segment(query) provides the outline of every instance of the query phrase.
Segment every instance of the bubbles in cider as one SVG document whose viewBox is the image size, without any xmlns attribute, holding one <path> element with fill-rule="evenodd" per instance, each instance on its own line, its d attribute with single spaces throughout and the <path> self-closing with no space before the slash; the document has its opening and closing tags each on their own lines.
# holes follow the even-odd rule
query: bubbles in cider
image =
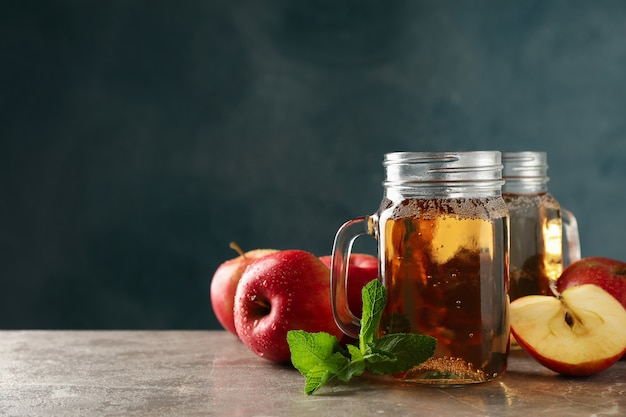
<svg viewBox="0 0 626 417">
<path fill-rule="evenodd" d="M 562 246 L 562 223 L 559 203 L 548 192 L 534 195 L 504 195 L 504 199 L 510 210 L 510 293 L 511 301 L 526 295 L 536 294 L 543 295 L 552 295 L 551 282 L 556 280 L 560 275 L 563 267 Z"/>
<path fill-rule="evenodd" d="M 380 250 L 385 256 L 381 269 L 382 279 L 388 291 L 388 302 L 381 323 L 381 333 L 410 332 L 430 335 L 437 338 L 437 348 L 434 357 L 421 368 L 410 371 L 409 377 L 424 378 L 444 378 L 449 373 L 451 379 L 469 379 L 478 382 L 490 379 L 505 369 L 508 344 L 508 299 L 507 295 L 508 269 L 506 262 L 508 254 L 508 220 L 506 207 L 502 199 L 477 198 L 439 199 L 406 199 L 392 210 L 382 212 L 380 220 L 385 236 L 379 240 L 386 246 Z"/>
</svg>

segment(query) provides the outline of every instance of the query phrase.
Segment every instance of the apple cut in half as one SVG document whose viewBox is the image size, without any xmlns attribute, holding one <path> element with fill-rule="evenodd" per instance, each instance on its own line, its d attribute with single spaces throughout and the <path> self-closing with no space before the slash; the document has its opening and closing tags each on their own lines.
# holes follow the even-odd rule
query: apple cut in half
<svg viewBox="0 0 626 417">
<path fill-rule="evenodd" d="M 610 294 L 595 284 L 586 284 L 565 289 L 558 298 L 550 296 L 530 295 L 516 299 L 510 304 L 511 331 L 518 342 L 531 356 L 544 366 L 563 375 L 574 376 L 585 376 L 597 373 L 613 365 L 626 351 L 626 309 Z"/>
</svg>

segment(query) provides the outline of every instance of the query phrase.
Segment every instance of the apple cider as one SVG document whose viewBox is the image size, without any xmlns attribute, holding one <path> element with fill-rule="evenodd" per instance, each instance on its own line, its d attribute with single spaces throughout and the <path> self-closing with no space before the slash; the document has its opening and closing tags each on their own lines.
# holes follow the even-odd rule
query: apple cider
<svg viewBox="0 0 626 417">
<path fill-rule="evenodd" d="M 506 208 L 501 199 L 462 199 L 417 199 L 405 200 L 389 214 L 383 211 L 379 220 L 384 257 L 381 264 L 381 278 L 388 291 L 388 302 L 381 321 L 381 333 L 410 332 L 430 335 L 438 339 L 434 358 L 405 374 L 404 379 L 416 379 L 437 384 L 459 384 L 488 381 L 505 370 L 509 338 L 506 258 L 508 249 L 507 234 L 508 221 Z"/>
<path fill-rule="evenodd" d="M 339 229 L 335 237 L 331 273 L 331 301 L 336 324 L 349 336 L 358 337 L 360 321 L 346 306 L 347 271 L 353 242 L 360 235 L 370 235 L 378 240 L 379 278 L 387 292 L 387 302 L 378 328 L 380 336 L 392 333 L 414 333 L 432 336 L 437 340 L 434 354 L 430 359 L 394 377 L 407 382 L 443 386 L 457 386 L 488 381 L 505 373 L 509 348 L 509 316 L 508 279 L 509 225 L 508 209 L 502 197 L 502 174 L 501 153 L 497 151 L 478 151 L 474 152 L 398 152 L 386 154 L 384 160 L 385 174 L 383 199 L 376 213 L 347 221 Z"/>
<path fill-rule="evenodd" d="M 542 193 L 531 195 L 521 195 L 504 193 L 503 197 L 509 208 L 510 216 L 510 281 L 509 289 L 511 301 L 526 295 L 553 295 L 551 287 L 563 271 L 562 226 L 560 207 L 557 201 L 548 193 Z"/>
</svg>

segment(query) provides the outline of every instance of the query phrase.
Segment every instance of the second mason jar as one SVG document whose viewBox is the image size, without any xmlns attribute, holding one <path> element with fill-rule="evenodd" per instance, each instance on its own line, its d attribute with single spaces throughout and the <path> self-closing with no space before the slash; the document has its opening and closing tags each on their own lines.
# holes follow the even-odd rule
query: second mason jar
<svg viewBox="0 0 626 417">
<path fill-rule="evenodd" d="M 471 152 L 397 152 L 384 155 L 385 174 L 383 199 L 376 213 L 347 221 L 338 231 L 334 242 L 331 276 L 332 303 L 336 321 L 347 335 L 357 336 L 359 319 L 346 307 L 345 292 L 350 254 L 353 242 L 358 236 L 369 234 L 377 239 L 380 280 L 387 289 L 388 299 L 379 330 L 380 335 L 399 332 L 409 332 L 429 335 L 438 339 L 434 357 L 403 375 L 403 380 L 442 386 L 461 385 L 488 381 L 502 374 L 506 370 L 509 335 L 508 300 L 508 211 L 501 194 L 502 180 L 501 152 L 496 151 Z"/>
<path fill-rule="evenodd" d="M 514 300 L 526 295 L 554 295 L 553 287 L 566 264 L 580 258 L 580 248 L 576 220 L 572 213 L 562 208 L 559 203 L 548 190 L 547 157 L 546 152 L 522 151 L 502 153 L 504 185 L 502 191 L 510 213 L 510 299 Z"/>
</svg>

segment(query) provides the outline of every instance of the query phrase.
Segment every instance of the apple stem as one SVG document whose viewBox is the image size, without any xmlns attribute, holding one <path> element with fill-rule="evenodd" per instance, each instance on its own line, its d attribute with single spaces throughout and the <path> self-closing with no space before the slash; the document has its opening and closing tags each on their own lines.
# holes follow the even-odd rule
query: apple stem
<svg viewBox="0 0 626 417">
<path fill-rule="evenodd" d="M 270 304 L 265 301 L 260 299 L 255 295 L 250 299 L 264 310 L 264 315 L 267 314 L 271 311 L 271 304 Z"/>
<path fill-rule="evenodd" d="M 245 254 L 238 244 L 234 242 L 230 242 L 230 243 L 229 247 L 234 250 L 238 252 L 241 257 L 246 258 Z"/>
<path fill-rule="evenodd" d="M 557 289 L 557 281 L 553 279 L 551 279 L 549 285 L 549 287 L 551 291 L 554 296 L 560 299 L 560 293 Z"/>
</svg>

